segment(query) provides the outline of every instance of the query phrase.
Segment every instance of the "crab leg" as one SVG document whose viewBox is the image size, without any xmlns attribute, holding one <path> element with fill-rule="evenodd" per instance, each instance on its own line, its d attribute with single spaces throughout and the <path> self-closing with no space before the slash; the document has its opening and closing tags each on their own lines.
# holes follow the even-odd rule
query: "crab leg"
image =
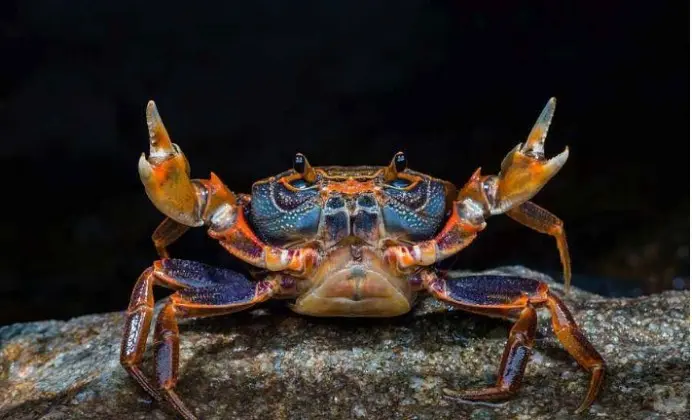
<svg viewBox="0 0 692 420">
<path fill-rule="evenodd" d="M 128 309 L 120 356 L 121 364 L 143 389 L 160 402 L 164 399 L 171 403 L 179 414 L 188 419 L 196 418 L 179 399 L 173 390 L 178 376 L 178 334 L 176 318 L 212 316 L 226 314 L 246 309 L 271 297 L 278 286 L 270 282 L 251 282 L 241 275 L 230 270 L 214 268 L 197 262 L 173 259 L 164 259 L 155 262 L 152 266 L 144 271 L 135 285 Z M 154 300 L 152 288 L 154 284 L 173 289 L 178 291 L 169 297 L 169 301 L 159 314 L 155 331 L 157 376 L 159 385 L 155 387 L 140 369 L 153 314 Z"/>
<path fill-rule="evenodd" d="M 273 289 L 270 284 L 259 284 L 257 290 L 252 292 L 252 298 L 243 298 L 239 295 L 247 294 L 250 290 L 239 291 L 227 286 L 219 286 L 196 289 L 185 289 L 171 295 L 168 302 L 158 315 L 155 331 L 156 365 L 156 372 L 159 388 L 164 397 L 184 419 L 194 419 L 195 417 L 182 401 L 174 390 L 178 380 L 179 344 L 178 319 L 219 316 L 241 311 L 269 298 Z"/>
<path fill-rule="evenodd" d="M 519 206 L 508 210 L 506 214 L 516 221 L 536 231 L 553 236 L 556 240 L 561 262 L 563 268 L 563 272 L 565 291 L 569 291 L 571 279 L 571 263 L 563 221 L 545 209 L 529 201 L 527 201 Z"/>
<path fill-rule="evenodd" d="M 460 309 L 470 312 L 491 316 L 517 320 L 510 333 L 501 362 L 496 386 L 484 389 L 469 391 L 445 391 L 449 394 L 469 400 L 492 400 L 505 399 L 516 393 L 519 388 L 532 348 L 536 331 L 536 315 L 535 308 L 547 308 L 551 315 L 553 331 L 568 353 L 578 362 L 580 366 L 591 373 L 591 378 L 589 388 L 583 401 L 576 411 L 578 413 L 587 409 L 597 397 L 605 374 L 605 363 L 603 359 L 580 330 L 566 306 L 559 298 L 549 291 L 547 285 L 536 280 L 518 277 L 490 275 L 473 275 L 471 276 L 442 279 L 435 276 L 428 276 L 425 281 L 425 288 L 437 298 L 447 302 Z"/>
<path fill-rule="evenodd" d="M 223 246 L 232 254 L 250 264 L 273 271 L 288 270 L 303 274 L 316 264 L 318 256 L 314 249 L 306 248 L 292 250 L 271 246 L 261 241 L 252 231 L 245 218 L 243 204 L 224 184 L 213 172 L 209 179 L 189 179 L 190 170 L 188 162 L 178 145 L 172 143 L 153 101 L 149 101 L 147 108 L 147 120 L 150 142 L 150 151 L 148 159 L 143 153 L 139 162 L 139 175 L 149 198 L 160 211 L 170 218 L 171 222 L 164 221 L 155 232 L 153 240 L 161 256 L 167 255 L 166 247 L 184 233 L 183 225 L 188 227 L 209 226 L 209 234 L 222 242 Z"/>
<path fill-rule="evenodd" d="M 452 205 L 452 213 L 447 223 L 435 238 L 410 245 L 394 245 L 385 250 L 385 256 L 400 272 L 414 266 L 429 265 L 444 259 L 458 252 L 472 242 L 478 233 L 485 228 L 487 218 L 493 215 L 504 213 L 520 206 L 529 200 L 556 174 L 566 161 L 568 156 L 568 149 L 551 159 L 546 160 L 544 156 L 544 142 L 555 107 L 555 99 L 551 98 L 542 112 L 528 137 L 526 143 L 518 145 L 504 158 L 499 175 L 481 176 L 480 167 L 461 190 Z M 520 210 L 511 213 L 515 217 L 521 217 L 534 228 L 547 228 L 550 227 L 537 221 L 542 217 L 529 210 Z M 560 250 L 566 275 L 566 283 L 569 283 L 569 259 L 564 234 L 557 239 L 565 244 Z M 547 215 L 551 215 L 544 210 L 543 218 L 556 224 L 559 218 L 550 219 Z"/>
<path fill-rule="evenodd" d="M 154 299 L 152 289 L 155 282 L 165 287 L 175 287 L 157 279 L 153 274 L 154 270 L 150 267 L 141 274 L 133 289 L 127 313 L 120 353 L 120 362 L 124 369 L 156 400 L 161 401 L 161 397 L 140 369 L 140 365 L 142 360 L 153 314 Z"/>
<path fill-rule="evenodd" d="M 526 306 L 521 312 L 518 320 L 511 330 L 503 354 L 498 372 L 496 386 L 483 389 L 464 391 L 444 390 L 446 394 L 468 400 L 484 400 L 488 401 L 508 399 L 514 395 L 520 387 L 535 338 L 537 318 L 535 309 L 531 306 Z"/>
<path fill-rule="evenodd" d="M 158 254 L 162 258 L 168 258 L 169 254 L 166 248 L 180 238 L 190 227 L 180 223 L 168 217 L 166 217 L 156 229 L 152 235 L 152 239 Z"/>
</svg>

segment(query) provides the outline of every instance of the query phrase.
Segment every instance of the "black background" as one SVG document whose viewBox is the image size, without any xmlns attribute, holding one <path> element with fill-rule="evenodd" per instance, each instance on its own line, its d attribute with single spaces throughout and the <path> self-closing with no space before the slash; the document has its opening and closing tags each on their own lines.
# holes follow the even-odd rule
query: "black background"
<svg viewBox="0 0 692 420">
<path fill-rule="evenodd" d="M 565 220 L 573 260 L 576 285 L 607 295 L 629 295 L 689 287 L 689 75 L 688 11 L 684 2 L 546 2 L 533 4 L 418 0 L 326 2 L 288 1 L 154 3 L 126 0 L 111 2 L 28 0 L 1 4 L 0 113 L 0 156 L 3 175 L 0 278 L 0 324 L 124 309 L 136 277 L 156 256 L 149 236 L 162 217 L 147 200 L 137 176 L 136 162 L 148 145 L 144 112 L 147 100 L 154 98 L 172 137 L 188 155 L 194 177 L 206 177 L 213 169 L 234 191 L 247 192 L 253 181 L 287 169 L 296 150 L 305 153 L 314 165 L 386 164 L 397 150 L 406 150 L 412 168 L 463 184 L 479 165 L 487 174 L 496 172 L 505 153 L 524 139 L 549 96 L 557 96 L 557 109 L 546 147 L 551 157 L 569 144 L 571 155 L 565 167 L 534 200 Z M 455 267 L 479 269 L 516 262 L 559 275 L 560 264 L 553 240 L 498 215 L 474 244 L 452 261 Z M 171 248 L 175 256 L 234 266 L 233 260 L 198 228 Z"/>
</svg>

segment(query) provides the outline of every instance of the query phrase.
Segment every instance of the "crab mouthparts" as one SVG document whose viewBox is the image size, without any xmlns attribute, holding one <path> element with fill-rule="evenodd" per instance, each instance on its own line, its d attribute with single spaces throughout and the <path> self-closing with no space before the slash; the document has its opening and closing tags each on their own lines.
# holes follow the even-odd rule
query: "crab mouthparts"
<svg viewBox="0 0 692 420">
<path fill-rule="evenodd" d="M 336 249 L 320 266 L 311 279 L 311 287 L 302 296 L 298 298 L 292 308 L 295 312 L 313 316 L 368 317 L 385 317 L 401 315 L 409 311 L 411 307 L 413 296 L 407 277 L 397 276 L 374 250 L 358 243 Z"/>
<path fill-rule="evenodd" d="M 363 253 L 361 244 L 352 244 L 350 247 L 351 256 L 353 260 L 353 261 L 358 262 L 362 261 L 362 257 Z"/>
</svg>

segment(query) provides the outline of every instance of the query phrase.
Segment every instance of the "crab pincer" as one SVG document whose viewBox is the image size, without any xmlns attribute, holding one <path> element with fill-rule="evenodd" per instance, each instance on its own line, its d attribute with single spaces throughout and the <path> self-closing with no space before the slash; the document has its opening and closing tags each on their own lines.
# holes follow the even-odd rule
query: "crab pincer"
<svg viewBox="0 0 692 420">
<path fill-rule="evenodd" d="M 567 160 L 569 155 L 569 148 L 565 147 L 564 151 L 551 159 L 545 160 L 544 145 L 548 130 L 554 113 L 556 102 L 556 98 L 551 98 L 544 108 L 533 127 L 526 142 L 518 144 L 513 150 L 509 152 L 502 162 L 497 185 L 496 202 L 491 210 L 492 214 L 504 213 L 511 208 L 529 200 L 542 189 L 545 184 L 560 170 Z"/>
<path fill-rule="evenodd" d="M 146 116 L 149 135 L 150 152 L 148 159 L 143 152 L 138 165 L 140 178 L 145 187 L 145 191 L 156 208 L 177 222 L 189 226 L 200 226 L 204 224 L 200 216 L 201 210 L 199 206 L 201 192 L 190 180 L 190 169 L 188 161 L 177 144 L 172 142 L 158 112 L 156 105 L 153 101 L 149 101 L 146 110 Z"/>
<path fill-rule="evenodd" d="M 557 217 L 547 210 L 529 201 L 565 164 L 569 155 L 569 147 L 565 146 L 564 150 L 553 158 L 546 160 L 544 149 L 545 142 L 556 106 L 556 99 L 552 96 L 542 111 L 529 134 L 526 142 L 519 145 L 505 157 L 502 163 L 497 186 L 497 198 L 498 202 L 492 212 L 497 213 L 506 212 L 506 215 L 522 224 L 542 233 L 555 237 L 563 270 L 565 292 L 569 293 L 571 278 L 571 261 L 569 256 L 567 240 L 562 220 Z"/>
</svg>

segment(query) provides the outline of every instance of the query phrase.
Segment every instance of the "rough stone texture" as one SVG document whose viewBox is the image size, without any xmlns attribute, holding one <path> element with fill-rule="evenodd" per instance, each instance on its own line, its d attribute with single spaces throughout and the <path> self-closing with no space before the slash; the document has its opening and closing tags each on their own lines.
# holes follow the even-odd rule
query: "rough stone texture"
<svg viewBox="0 0 692 420">
<path fill-rule="evenodd" d="M 508 322 L 455 311 L 428 298 L 411 314 L 390 320 L 305 318 L 273 305 L 250 312 L 214 319 L 188 321 L 181 325 L 181 378 L 178 391 L 194 412 L 203 419 L 324 419 L 328 418 L 369 419 L 567 419 L 583 397 L 589 379 L 555 340 L 549 325 L 547 312 L 541 311 L 539 335 L 523 386 L 517 397 L 505 404 L 470 404 L 443 397 L 442 387 L 478 387 L 492 382 L 510 326 Z M 0 327 L 0 418 L 15 419 L 160 419 L 174 417 L 151 400 L 127 375 L 117 361 L 124 316 L 121 312 L 80 317 L 66 322 L 48 321 Z M 609 374 L 600 399 L 582 418 L 689 419 L 689 291 L 678 291 L 631 299 L 607 299 L 576 290 L 567 301 L 577 321 L 609 364 Z M 559 291 L 562 287 L 545 276 L 517 267 L 498 269 L 540 278 Z M 151 373 L 152 353 L 149 349 L 145 357 L 145 371 Z"/>
</svg>

